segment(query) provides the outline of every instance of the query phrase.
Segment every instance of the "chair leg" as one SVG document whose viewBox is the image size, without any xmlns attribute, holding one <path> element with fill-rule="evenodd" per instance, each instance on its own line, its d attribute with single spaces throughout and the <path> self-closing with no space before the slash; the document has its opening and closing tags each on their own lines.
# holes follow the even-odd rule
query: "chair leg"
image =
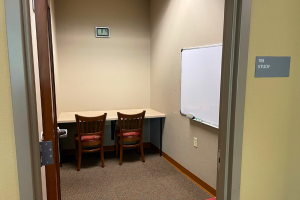
<svg viewBox="0 0 300 200">
<path fill-rule="evenodd" d="M 102 165 L 103 169 L 105 167 L 104 160 L 104 154 L 103 145 L 103 141 L 101 141 L 101 148 L 100 152 Z"/>
<path fill-rule="evenodd" d="M 76 161 L 78 161 L 78 146 L 75 142 L 75 146 L 76 156 Z"/>
<path fill-rule="evenodd" d="M 142 160 L 142 162 L 145 162 L 144 153 L 143 145 L 143 141 L 141 139 L 140 144 L 140 148 Z"/>
<path fill-rule="evenodd" d="M 81 162 L 82 154 L 81 150 L 79 147 L 78 156 L 78 162 L 77 171 L 80 171 L 81 166 Z"/>
<path fill-rule="evenodd" d="M 121 141 L 120 148 L 120 156 L 119 165 L 122 165 L 123 151 L 123 144 Z"/>
</svg>

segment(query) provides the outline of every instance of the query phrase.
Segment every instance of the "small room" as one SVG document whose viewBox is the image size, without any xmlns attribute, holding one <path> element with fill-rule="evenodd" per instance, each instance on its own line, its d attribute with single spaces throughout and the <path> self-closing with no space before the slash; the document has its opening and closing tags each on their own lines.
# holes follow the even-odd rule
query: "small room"
<svg viewBox="0 0 300 200">
<path fill-rule="evenodd" d="M 61 170 L 61 195 L 63 199 L 125 199 L 129 196 L 134 199 L 209 199 L 216 195 L 218 137 L 218 129 L 189 119 L 181 113 L 181 51 L 185 48 L 199 47 L 211 45 L 221 44 L 223 37 L 224 7 L 224 0 L 90 0 L 86 1 L 78 0 L 50 0 L 51 13 L 56 100 L 59 129 L 67 129 L 67 138 L 60 138 Z M 123 158 L 123 164 L 119 166 L 119 158 L 115 153 L 115 142 L 112 131 L 113 123 L 107 120 L 104 131 L 104 153 L 105 167 L 102 168 L 99 153 L 87 154 L 82 154 L 81 169 L 77 171 L 77 162 L 75 158 L 75 135 L 77 131 L 76 123 L 68 123 L 60 120 L 65 113 L 76 113 L 117 110 L 132 110 L 151 109 L 165 116 L 160 118 L 144 118 L 143 136 L 145 163 L 141 160 L 139 152 L 134 149 L 124 149 Z M 37 102 L 40 107 L 37 47 L 34 31 L 33 32 L 33 46 L 37 88 Z M 109 27 L 109 37 L 96 37 L 96 27 Z M 35 30 L 34 12 L 32 8 L 32 29 Z M 40 133 L 42 129 L 42 123 L 40 119 L 39 124 Z M 46 191 L 45 179 L 42 190 Z M 158 141 L 162 130 L 162 140 Z M 162 158 L 158 153 L 162 148 Z M 126 188 L 136 188 L 135 192 Z M 42 110 L 38 107 L 39 117 Z M 195 147 L 195 137 L 197 142 Z"/>
</svg>

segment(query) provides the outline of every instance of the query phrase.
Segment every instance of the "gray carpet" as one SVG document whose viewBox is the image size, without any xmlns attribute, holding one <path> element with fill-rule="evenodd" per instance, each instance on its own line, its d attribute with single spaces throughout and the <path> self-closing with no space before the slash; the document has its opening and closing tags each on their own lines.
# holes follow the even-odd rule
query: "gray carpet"
<svg viewBox="0 0 300 200">
<path fill-rule="evenodd" d="M 163 158 L 149 149 L 145 151 L 145 163 L 142 162 L 140 157 L 135 150 L 128 150 L 124 151 L 123 165 L 119 166 L 119 161 L 114 152 L 105 152 L 105 168 L 100 167 L 101 162 L 99 154 L 84 154 L 82 161 L 81 171 L 77 172 L 77 163 L 75 160 L 75 156 L 69 157 L 61 170 L 61 191 L 63 200 L 94 200 L 105 199 L 109 200 L 116 199 L 121 200 L 126 199 L 131 200 L 140 199 L 144 200 L 169 199 L 203 200 L 213 197 L 179 171 Z"/>
</svg>

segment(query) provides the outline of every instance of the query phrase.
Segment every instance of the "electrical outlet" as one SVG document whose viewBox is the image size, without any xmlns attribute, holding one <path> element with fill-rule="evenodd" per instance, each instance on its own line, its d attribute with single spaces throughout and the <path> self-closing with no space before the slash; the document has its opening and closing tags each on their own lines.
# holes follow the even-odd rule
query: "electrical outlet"
<svg viewBox="0 0 300 200">
<path fill-rule="evenodd" d="M 197 139 L 198 138 L 194 137 L 194 147 L 198 148 L 197 147 Z"/>
</svg>

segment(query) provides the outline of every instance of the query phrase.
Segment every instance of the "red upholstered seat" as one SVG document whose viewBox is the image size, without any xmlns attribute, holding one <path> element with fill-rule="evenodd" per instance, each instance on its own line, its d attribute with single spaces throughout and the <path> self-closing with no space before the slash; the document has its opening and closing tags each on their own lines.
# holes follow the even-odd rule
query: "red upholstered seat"
<svg viewBox="0 0 300 200">
<path fill-rule="evenodd" d="M 81 136 L 81 141 L 86 142 L 99 141 L 101 137 L 101 135 L 89 135 L 87 136 Z M 76 140 L 78 140 L 78 135 L 76 135 Z"/>
<path fill-rule="evenodd" d="M 123 133 L 123 137 L 127 138 L 128 137 L 133 137 L 140 136 L 140 132 L 125 132 L 127 133 Z M 119 138 L 120 136 L 120 131 L 118 130 L 117 129 L 116 133 Z"/>
</svg>

